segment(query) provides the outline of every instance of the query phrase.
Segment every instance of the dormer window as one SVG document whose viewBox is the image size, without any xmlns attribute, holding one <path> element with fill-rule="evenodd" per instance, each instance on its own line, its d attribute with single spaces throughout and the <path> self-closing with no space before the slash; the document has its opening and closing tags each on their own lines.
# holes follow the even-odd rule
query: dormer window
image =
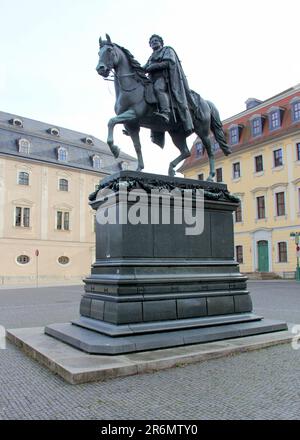
<svg viewBox="0 0 300 440">
<path fill-rule="evenodd" d="M 58 159 L 59 161 L 63 161 L 66 162 L 67 160 L 68 153 L 66 148 L 60 147 L 59 147 L 57 151 Z"/>
<path fill-rule="evenodd" d="M 9 123 L 17 127 L 23 127 L 23 121 L 21 119 L 17 118 L 14 118 L 10 120 Z"/>
<path fill-rule="evenodd" d="M 269 130 L 272 131 L 277 129 L 281 127 L 283 111 L 284 110 L 278 107 L 273 107 L 268 110 L 269 119 Z"/>
<path fill-rule="evenodd" d="M 218 142 L 214 141 L 212 143 L 213 147 L 213 151 L 216 152 L 220 150 L 220 147 Z"/>
<path fill-rule="evenodd" d="M 261 135 L 263 130 L 264 117 L 263 117 L 260 115 L 254 115 L 251 119 L 250 117 L 251 129 L 252 137 L 256 137 Z"/>
<path fill-rule="evenodd" d="M 300 121 L 300 97 L 297 97 L 296 100 L 292 101 L 292 120 L 293 122 L 297 122 Z"/>
<path fill-rule="evenodd" d="M 84 143 L 86 143 L 88 145 L 94 145 L 93 139 L 90 137 L 84 137 L 86 138 L 82 139 Z"/>
<path fill-rule="evenodd" d="M 93 168 L 98 169 L 100 169 L 101 165 L 101 161 L 99 156 L 98 155 L 94 155 L 92 158 L 93 162 Z"/>
<path fill-rule="evenodd" d="M 234 124 L 236 125 L 231 125 L 229 128 L 229 141 L 231 145 L 235 145 L 239 143 L 240 141 L 240 135 L 242 127 L 241 125 L 238 125 Z"/>
<path fill-rule="evenodd" d="M 197 142 L 195 145 L 196 158 L 201 158 L 199 157 L 203 156 L 203 146 L 201 142 Z"/>
<path fill-rule="evenodd" d="M 125 171 L 128 170 L 129 166 L 128 162 L 126 161 L 122 161 L 121 166 L 123 171 L 124 169 Z"/>
<path fill-rule="evenodd" d="M 47 132 L 54 136 L 59 136 L 60 134 L 60 132 L 58 128 L 54 127 L 53 127 L 51 128 L 50 128 L 46 131 L 49 131 Z"/>
<path fill-rule="evenodd" d="M 26 139 L 22 138 L 18 140 L 19 153 L 28 155 L 30 152 L 30 141 Z"/>
</svg>

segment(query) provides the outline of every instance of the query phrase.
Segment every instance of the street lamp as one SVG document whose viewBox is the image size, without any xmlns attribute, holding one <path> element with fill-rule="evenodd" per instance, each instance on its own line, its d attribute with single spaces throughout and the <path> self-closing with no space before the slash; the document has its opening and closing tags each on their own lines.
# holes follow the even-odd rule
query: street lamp
<svg viewBox="0 0 300 440">
<path fill-rule="evenodd" d="M 290 232 L 290 237 L 292 237 L 295 239 L 296 251 L 297 263 L 296 272 L 295 276 L 296 280 L 300 281 L 300 263 L 299 265 L 300 257 L 300 249 L 299 242 L 300 232 L 292 232 L 291 234 Z"/>
</svg>

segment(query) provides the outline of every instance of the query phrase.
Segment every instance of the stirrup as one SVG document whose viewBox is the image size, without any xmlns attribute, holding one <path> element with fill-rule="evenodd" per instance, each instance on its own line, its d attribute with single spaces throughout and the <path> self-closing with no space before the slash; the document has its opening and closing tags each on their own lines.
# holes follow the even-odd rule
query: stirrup
<svg viewBox="0 0 300 440">
<path fill-rule="evenodd" d="M 169 123 L 170 119 L 168 115 L 169 114 L 158 112 L 157 112 L 152 113 L 156 116 L 158 116 L 164 119 L 166 123 Z"/>
</svg>

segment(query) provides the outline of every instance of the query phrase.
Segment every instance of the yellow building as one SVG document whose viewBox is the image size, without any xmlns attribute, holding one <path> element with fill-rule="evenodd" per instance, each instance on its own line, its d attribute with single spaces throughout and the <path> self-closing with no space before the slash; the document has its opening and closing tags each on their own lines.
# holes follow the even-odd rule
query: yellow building
<svg viewBox="0 0 300 440">
<path fill-rule="evenodd" d="M 88 196 L 93 191 L 101 178 L 120 170 L 107 145 L 100 140 L 82 133 L 6 113 L 0 111 L 0 238 L 1 260 L 0 285 L 12 284 L 55 283 L 78 282 L 89 273 L 91 264 L 94 260 L 95 250 L 94 214 L 88 203 Z M 133 158 L 121 152 L 120 159 L 125 169 L 135 166 Z"/>
<path fill-rule="evenodd" d="M 241 205 L 235 216 L 235 243 L 236 257 L 240 264 L 240 270 L 245 273 L 256 272 L 272 272 L 284 277 L 294 277 L 297 262 L 295 241 L 290 237 L 291 233 L 300 232 L 300 84 L 262 102 L 252 97 L 246 101 L 247 109 L 241 113 L 222 122 L 229 142 L 234 152 L 226 158 L 215 143 L 216 173 L 216 181 L 227 183 L 229 191 L 241 199 Z M 179 171 L 187 178 L 205 179 L 208 175 L 208 161 L 200 140 L 196 139 L 193 146 L 191 157 L 187 159 Z"/>
</svg>

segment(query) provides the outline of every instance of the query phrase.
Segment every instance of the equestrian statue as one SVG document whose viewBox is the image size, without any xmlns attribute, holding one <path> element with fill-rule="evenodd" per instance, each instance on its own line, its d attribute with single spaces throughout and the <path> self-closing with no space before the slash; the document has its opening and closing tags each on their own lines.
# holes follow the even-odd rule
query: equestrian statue
<svg viewBox="0 0 300 440">
<path fill-rule="evenodd" d="M 116 97 L 115 110 L 116 116 L 110 119 L 108 123 L 108 137 L 107 142 L 115 158 L 119 156 L 120 148 L 114 144 L 113 132 L 116 124 L 124 124 L 123 132 L 131 137 L 137 155 L 138 163 L 137 171 L 141 171 L 144 167 L 139 134 L 140 127 L 150 128 L 152 141 L 163 149 L 165 141 L 165 132 L 169 133 L 175 146 L 179 149 L 180 155 L 170 163 L 168 172 L 169 176 L 175 176 L 175 167 L 183 160 L 191 155 L 185 139 L 194 132 L 200 138 L 208 156 L 210 169 L 207 181 L 213 181 L 215 174 L 214 151 L 210 135 L 211 131 L 225 156 L 232 152 L 226 140 L 218 110 L 212 102 L 205 100 L 197 93 L 190 89 L 179 59 L 174 49 L 169 46 L 165 46 L 162 38 L 155 34 L 151 36 L 149 42 L 153 52 L 145 66 L 141 65 L 128 50 L 111 41 L 110 36 L 106 34 L 106 40 L 99 39 L 100 48 L 98 64 L 96 68 L 98 74 L 107 79 L 113 71 Z"/>
</svg>

